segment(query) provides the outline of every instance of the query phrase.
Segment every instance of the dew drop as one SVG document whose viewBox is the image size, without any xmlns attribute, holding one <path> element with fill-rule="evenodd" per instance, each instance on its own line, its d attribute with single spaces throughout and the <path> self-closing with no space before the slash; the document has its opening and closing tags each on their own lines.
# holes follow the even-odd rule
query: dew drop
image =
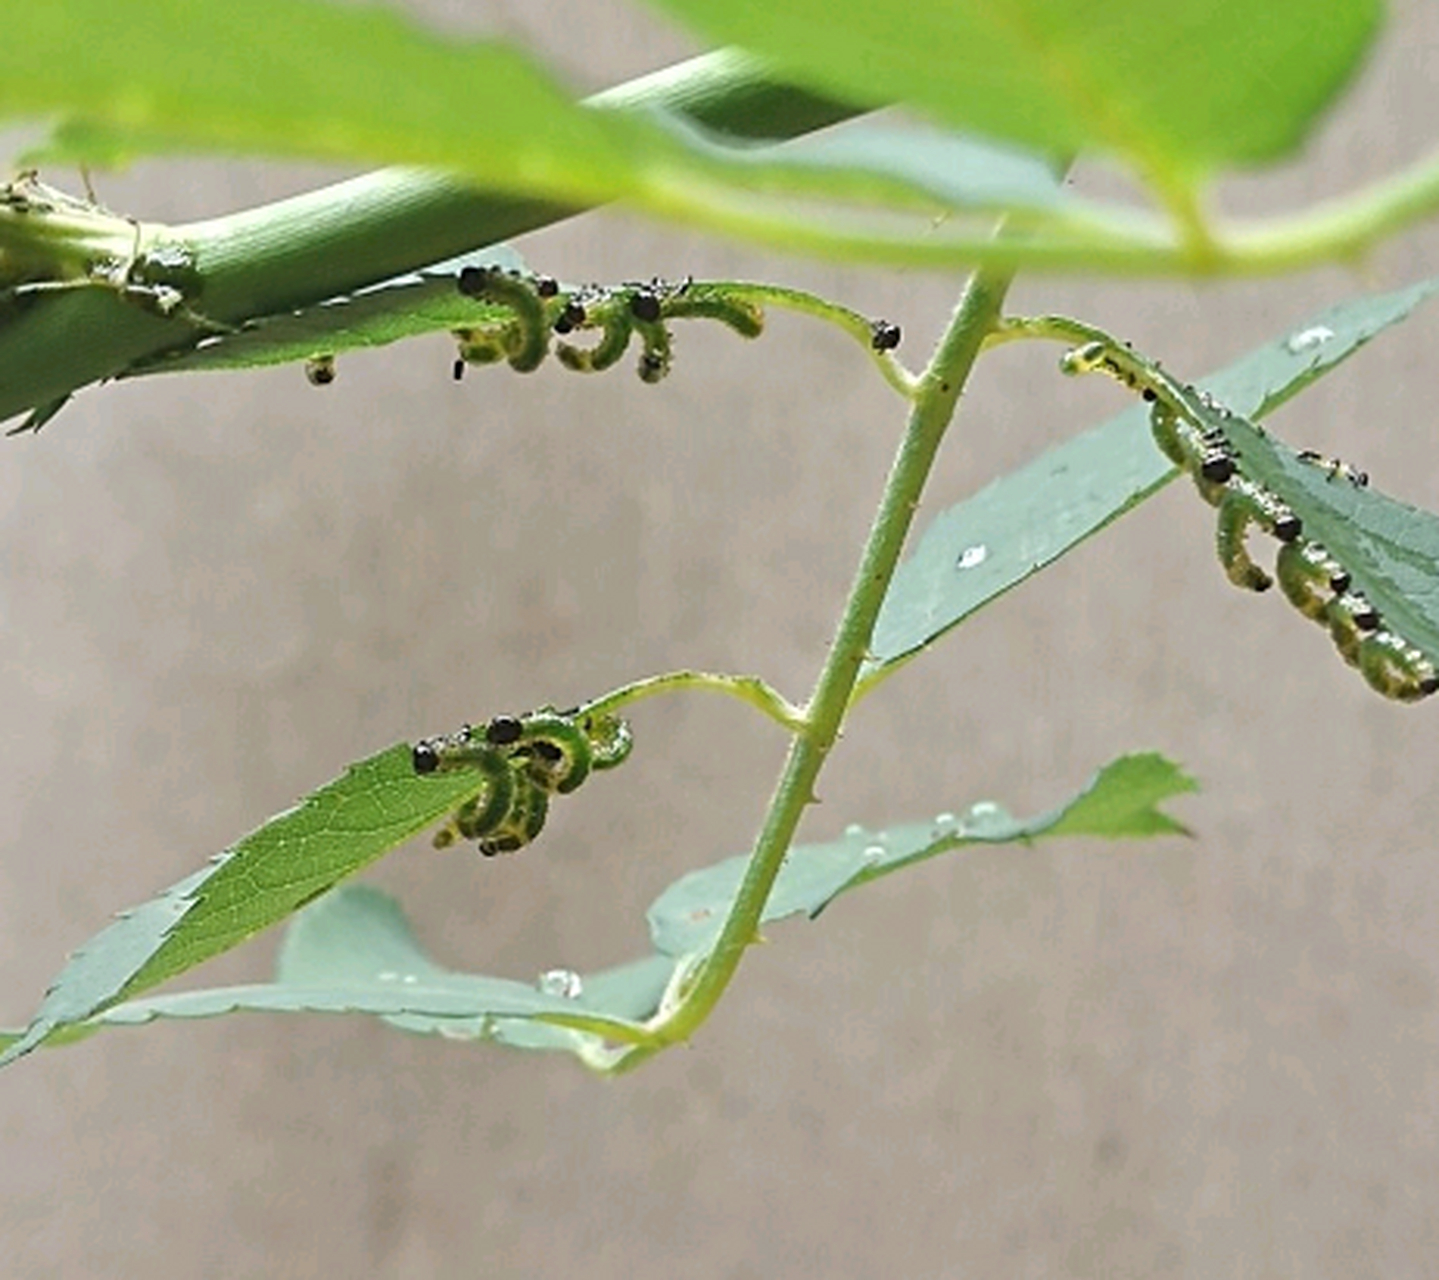
<svg viewBox="0 0 1439 1280">
<path fill-rule="evenodd" d="M 844 835 L 847 837 L 856 837 L 862 835 L 864 830 L 863 826 L 858 823 L 851 823 L 844 828 Z"/>
<path fill-rule="evenodd" d="M 538 983 L 539 989 L 546 994 L 567 999 L 574 999 L 581 995 L 583 990 L 582 979 L 576 972 L 566 969 L 552 969 L 541 974 Z"/>
<path fill-rule="evenodd" d="M 886 851 L 883 845 L 877 843 L 873 843 L 865 847 L 862 856 L 864 861 L 872 863 L 879 862 L 884 858 Z"/>
<path fill-rule="evenodd" d="M 416 974 L 405 974 L 401 979 L 401 983 L 412 985 L 418 983 L 419 980 Z"/>
<path fill-rule="evenodd" d="M 397 972 L 388 970 L 379 972 L 376 976 L 377 981 L 397 981 L 400 975 Z"/>
<path fill-rule="evenodd" d="M 996 803 L 988 801 L 980 801 L 972 805 L 969 810 L 969 816 L 976 818 L 991 817 L 999 811 L 999 807 Z"/>
<path fill-rule="evenodd" d="M 976 567 L 984 562 L 988 555 L 987 547 L 982 544 L 975 544 L 964 549 L 956 561 L 956 569 L 965 570 Z"/>
<path fill-rule="evenodd" d="M 1291 335 L 1286 343 L 1287 349 L 1295 355 L 1321 346 L 1336 336 L 1333 330 L 1324 325 L 1316 325 Z"/>
<path fill-rule="evenodd" d="M 959 826 L 958 819 L 954 813 L 947 811 L 936 814 L 934 819 L 935 835 L 940 835 L 957 833 Z"/>
</svg>

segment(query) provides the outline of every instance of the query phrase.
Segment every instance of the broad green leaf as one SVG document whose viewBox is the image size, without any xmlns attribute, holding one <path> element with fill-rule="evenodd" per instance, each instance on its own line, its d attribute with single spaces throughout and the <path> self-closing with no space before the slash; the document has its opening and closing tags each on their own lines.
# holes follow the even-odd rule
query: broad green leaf
<svg viewBox="0 0 1439 1280">
<path fill-rule="evenodd" d="M 423 952 L 397 902 L 371 887 L 345 886 L 305 910 L 288 929 L 275 978 L 279 988 L 339 984 L 383 996 L 386 988 L 420 985 L 450 1002 L 444 1007 L 411 999 L 407 1010 L 389 1013 L 385 1020 L 402 1029 L 456 1039 L 493 1039 L 520 1047 L 575 1050 L 581 1036 L 603 1035 L 616 1040 L 628 1039 L 657 1008 L 672 966 L 657 957 L 584 976 L 557 968 L 552 975 L 569 979 L 554 985 L 568 994 L 555 995 L 543 974 L 533 986 L 508 980 L 464 974 L 439 966 Z"/>
<path fill-rule="evenodd" d="M 396 902 L 367 886 L 344 886 L 308 905 L 293 922 L 282 949 L 275 982 L 113 1002 L 43 1036 L 0 1032 L 0 1047 L 15 1055 L 41 1042 L 67 1044 L 108 1026 L 139 1025 L 158 1019 L 210 1018 L 235 1012 L 362 1013 L 380 1017 L 400 1030 L 460 1040 L 492 1040 L 515 1048 L 569 1051 L 601 1070 L 612 1063 L 608 1047 L 643 1042 L 645 1027 L 677 972 L 712 945 L 741 881 L 747 858 L 740 856 L 688 874 L 664 891 L 647 913 L 655 955 L 587 976 L 560 969 L 540 976 L 534 986 L 512 980 L 459 973 L 437 964 L 420 947 Z M 763 918 L 768 923 L 800 912 L 815 917 L 840 893 L 943 853 L 978 844 L 1030 844 L 1034 839 L 1063 836 L 1120 838 L 1188 833 L 1184 827 L 1157 808 L 1163 801 L 1198 788 L 1180 769 L 1156 754 L 1121 757 L 1106 767 L 1075 797 L 1053 812 L 1022 822 L 991 802 L 972 805 L 963 816 L 940 814 L 934 820 L 872 832 L 853 826 L 837 841 L 795 847 L 788 855 Z"/>
<path fill-rule="evenodd" d="M 542 190 L 579 199 L 608 199 L 619 193 L 612 174 L 630 169 L 622 133 L 574 105 L 517 50 L 495 44 L 451 42 L 378 5 L 316 3 L 312 0 L 248 0 L 242 5 L 196 5 L 186 0 L 67 0 L 10 7 L 6 14 L 6 39 L 0 43 L 0 116 L 65 115 L 124 129 L 135 149 L 186 148 L 354 159 L 370 157 L 462 167 L 500 190 Z"/>
<path fill-rule="evenodd" d="M 338 887 L 300 912 L 287 932 L 274 983 L 211 989 L 126 1001 L 99 1012 L 87 1023 L 54 1033 L 47 1044 L 70 1043 L 106 1027 L 144 1025 L 156 1020 L 212 1018 L 238 1012 L 370 1014 L 402 1030 L 461 1041 L 490 1040 L 518 1048 L 567 1051 L 582 1055 L 607 1043 L 630 1043 L 642 1034 L 641 1022 L 655 1011 L 675 965 L 662 955 L 585 976 L 558 970 L 530 985 L 513 980 L 460 973 L 438 965 L 422 950 L 396 901 L 367 885 Z M 21 1039 L 20 1033 L 0 1033 L 0 1050 Z"/>
<path fill-rule="evenodd" d="M 1160 755 L 1145 754 L 1123 757 L 1106 766 L 1076 797 L 1056 810 L 1027 821 L 1017 819 L 992 802 L 975 803 L 961 815 L 941 812 L 933 820 L 874 831 L 852 826 L 839 840 L 791 848 L 764 911 L 763 920 L 768 923 L 800 912 L 814 918 L 840 893 L 937 855 L 977 844 L 1027 844 L 1043 836 L 1082 835 L 1116 838 L 1188 833 L 1184 827 L 1157 809 L 1159 802 L 1198 789 L 1192 779 Z M 648 911 L 651 937 L 658 952 L 678 958 L 711 948 L 741 883 L 748 859 L 742 855 L 683 876 L 663 892 Z"/>
<path fill-rule="evenodd" d="M 1040 153 L 915 125 L 900 127 L 853 120 L 816 135 L 763 145 L 700 129 L 685 117 L 670 113 L 653 113 L 652 117 L 685 146 L 692 161 L 706 166 L 705 177 L 715 183 L 788 198 L 802 196 L 924 212 L 928 217 L 1011 212 L 1024 226 L 1044 226 L 1055 231 L 1069 226 L 1121 231 L 1129 227 L 1153 231 L 1153 223 L 1136 219 L 1131 209 L 1082 197 L 1064 184 L 1054 162 Z M 735 190 L 723 196 L 731 202 L 744 198 Z M 769 207 L 756 202 L 755 213 Z M 991 232 L 992 218 L 983 227 Z"/>
<path fill-rule="evenodd" d="M 0 1054 L 1 1066 L 33 1048 L 57 1029 L 86 1020 L 106 1008 L 221 953 L 289 915 L 349 875 L 438 820 L 480 790 L 479 775 L 467 771 L 417 777 L 412 766 L 410 746 L 403 743 L 349 767 L 342 776 L 275 817 L 150 902 L 125 913 L 77 950 L 56 978 L 22 1039 Z"/>
<path fill-rule="evenodd" d="M 287 934 L 274 983 L 211 989 L 128 1001 L 101 1012 L 85 1029 L 140 1025 L 159 1019 L 211 1018 L 237 1012 L 304 1013 L 360 1013 L 378 1016 L 400 1029 L 458 1040 L 493 1040 L 518 1047 L 579 1052 L 607 1041 L 628 1042 L 640 1035 L 639 1021 L 654 1011 L 674 966 L 662 956 L 587 976 L 566 973 L 568 996 L 546 992 L 543 976 L 534 986 L 507 979 L 457 973 L 438 965 L 422 951 L 396 901 L 369 886 L 353 885 L 336 889 L 300 912 Z"/>
<path fill-rule="evenodd" d="M 874 105 L 901 102 L 923 109 L 948 124 L 1064 154 L 1097 147 L 1127 157 L 1143 172 L 1190 172 L 1228 162 L 1253 163 L 1291 152 L 1352 73 L 1376 33 L 1383 10 L 1377 0 L 1329 0 L 1318 13 L 1310 0 L 1164 0 L 1114 0 L 1099 8 L 1089 0 L 915 0 L 897 8 L 852 0 L 651 0 L 709 38 L 768 57 L 783 74 L 847 100 Z"/>
<path fill-rule="evenodd" d="M 460 272 L 468 266 L 491 266 L 511 270 L 526 270 L 522 257 L 508 246 L 496 245 L 306 307 L 252 320 L 233 333 L 204 337 L 192 347 L 173 348 L 140 361 L 122 373 L 121 378 L 160 373 L 238 369 L 301 361 L 319 354 L 339 354 L 353 349 L 384 345 L 421 334 L 495 322 L 508 315 L 504 308 L 460 295 L 456 285 Z"/>
<path fill-rule="evenodd" d="M 937 516 L 895 577 L 878 620 L 860 687 L 862 692 L 968 616 L 1072 549 L 1172 480 L 1178 472 L 1152 443 L 1146 406 L 1140 405 L 1066 442 Z M 1341 363 L 1378 333 L 1407 316 L 1439 287 L 1438 279 L 1385 295 L 1346 302 L 1303 324 L 1199 384 L 1239 414 L 1265 415 Z M 1325 490 L 1337 503 L 1351 500 L 1314 468 L 1305 467 L 1301 482 Z"/>
</svg>

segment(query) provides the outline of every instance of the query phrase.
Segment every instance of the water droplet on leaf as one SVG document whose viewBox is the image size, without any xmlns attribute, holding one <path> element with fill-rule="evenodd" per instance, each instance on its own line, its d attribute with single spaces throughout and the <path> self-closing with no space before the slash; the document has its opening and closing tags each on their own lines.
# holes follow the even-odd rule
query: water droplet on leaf
<svg viewBox="0 0 1439 1280">
<path fill-rule="evenodd" d="M 964 548 L 956 563 L 956 569 L 965 570 L 976 567 L 984 562 L 988 554 L 987 547 L 981 543 Z"/>
<path fill-rule="evenodd" d="M 538 983 L 539 989 L 546 994 L 567 999 L 574 999 L 581 995 L 583 990 L 582 978 L 576 972 L 566 969 L 552 969 L 541 974 Z"/>
<path fill-rule="evenodd" d="M 1286 347 L 1291 353 L 1296 354 L 1315 349 L 1335 337 L 1334 331 L 1326 326 L 1316 325 L 1305 329 L 1290 336 L 1286 343 Z"/>
</svg>

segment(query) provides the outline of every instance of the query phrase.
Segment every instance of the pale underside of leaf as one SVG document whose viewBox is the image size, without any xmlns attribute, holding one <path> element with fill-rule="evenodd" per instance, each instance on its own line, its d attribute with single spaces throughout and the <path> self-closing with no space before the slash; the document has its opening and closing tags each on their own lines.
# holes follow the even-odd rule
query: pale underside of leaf
<svg viewBox="0 0 1439 1280">
<path fill-rule="evenodd" d="M 143 1024 L 161 1018 L 206 1018 L 237 1012 L 363 1012 L 407 1031 L 459 1040 L 492 1040 L 518 1048 L 570 1051 L 591 1064 L 605 1063 L 607 1047 L 643 1041 L 645 1020 L 653 1016 L 677 975 L 689 972 L 713 943 L 738 887 L 746 860 L 740 856 L 688 874 L 669 887 L 649 909 L 654 955 L 589 976 L 570 972 L 567 997 L 546 992 L 543 976 L 534 985 L 448 970 L 423 953 L 397 903 L 366 885 L 339 888 L 300 912 L 285 940 L 275 982 L 132 1000 L 62 1024 L 57 1018 L 35 1042 L 68 1043 L 104 1026 Z M 871 832 L 853 828 L 836 841 L 792 848 L 762 919 L 768 924 L 798 913 L 815 917 L 837 896 L 884 875 L 958 849 L 981 845 L 1031 844 L 1042 837 L 1091 836 L 1108 839 L 1184 834 L 1186 829 L 1158 807 L 1163 801 L 1196 789 L 1193 781 L 1165 759 L 1153 754 L 1123 757 L 1108 766 L 1068 803 L 1026 822 L 987 802 L 973 805 L 961 815 Z M 11 1043 L 12 1054 L 33 1047 L 28 1038 Z"/>
</svg>

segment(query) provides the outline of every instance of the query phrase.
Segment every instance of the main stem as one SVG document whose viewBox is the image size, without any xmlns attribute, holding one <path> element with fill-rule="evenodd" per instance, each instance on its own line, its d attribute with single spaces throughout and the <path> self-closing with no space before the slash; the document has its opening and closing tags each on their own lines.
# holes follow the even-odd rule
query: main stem
<svg viewBox="0 0 1439 1280">
<path fill-rule="evenodd" d="M 815 784 L 843 723 L 883 600 L 896 569 L 924 487 L 963 388 L 987 335 L 997 322 L 1012 273 L 981 270 L 971 278 L 920 382 L 903 440 L 891 468 L 851 591 L 808 707 L 805 728 L 794 739 L 736 900 L 705 963 L 676 1007 L 652 1028 L 652 1040 L 626 1054 L 617 1065 L 624 1070 L 689 1036 L 707 1019 L 735 974 L 745 949 L 757 939 L 762 913 L 806 806 L 815 801 Z"/>
</svg>

